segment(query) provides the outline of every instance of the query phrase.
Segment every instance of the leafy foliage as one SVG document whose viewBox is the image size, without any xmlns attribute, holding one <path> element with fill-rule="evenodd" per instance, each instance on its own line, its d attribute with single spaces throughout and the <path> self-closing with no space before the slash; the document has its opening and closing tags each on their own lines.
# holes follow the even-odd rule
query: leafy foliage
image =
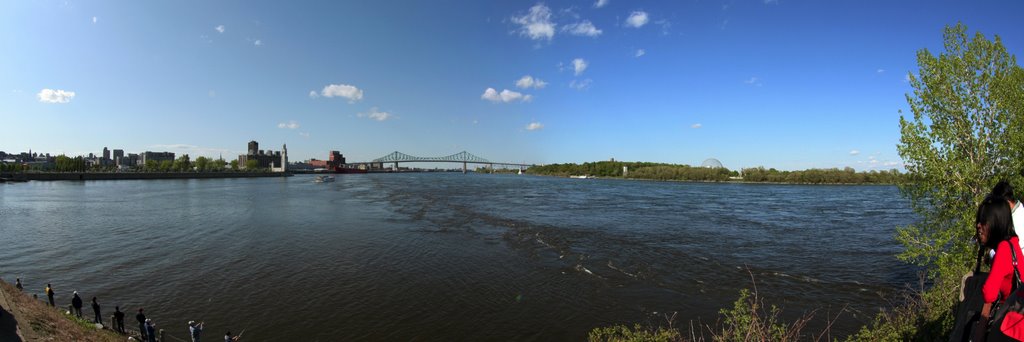
<svg viewBox="0 0 1024 342">
<path fill-rule="evenodd" d="M 919 74 L 908 77 L 914 91 L 906 96 L 913 116 L 900 118 L 901 140 L 897 147 L 911 180 L 901 185 L 901 191 L 910 201 L 913 209 L 921 219 L 915 224 L 898 228 L 896 238 L 905 248 L 898 258 L 926 267 L 927 280 L 934 285 L 910 303 L 917 307 L 902 307 L 880 315 L 872 329 L 892 334 L 883 338 L 928 339 L 948 335 L 952 324 L 951 309 L 955 302 L 960 278 L 970 267 L 974 254 L 971 239 L 974 234 L 973 220 L 976 206 L 998 180 L 1005 179 L 1014 184 L 1021 184 L 1024 159 L 1024 72 L 1002 44 L 998 35 L 992 42 L 979 32 L 969 39 L 965 25 L 959 24 L 944 30 L 944 52 L 937 56 L 925 49 L 918 51 Z M 867 331 L 860 336 L 868 340 L 880 338 Z"/>
<path fill-rule="evenodd" d="M 606 342 L 663 342 L 682 341 L 679 331 L 675 329 L 659 327 L 655 329 L 646 329 L 639 324 L 635 324 L 632 328 L 622 325 L 618 325 L 607 327 L 597 328 L 591 331 L 588 335 L 588 341 L 595 342 L 599 341 Z"/>
<path fill-rule="evenodd" d="M 930 267 L 933 275 L 952 272 L 958 277 L 966 270 L 972 255 L 970 240 L 974 233 L 973 217 L 976 206 L 996 182 L 1003 178 L 1019 185 L 1024 167 L 1024 128 L 1022 118 L 1021 98 L 1024 94 L 1024 75 L 1012 55 L 1008 54 L 997 36 L 990 42 L 980 32 L 968 41 L 965 26 L 959 24 L 945 29 L 945 53 L 935 57 L 926 49 L 918 51 L 919 76 L 909 75 L 914 92 L 906 97 L 914 116 L 900 118 L 901 138 L 898 150 L 913 180 L 900 188 L 911 201 L 913 208 L 923 218 L 920 223 L 899 229 L 897 239 L 907 247 L 900 258 Z"/>
<path fill-rule="evenodd" d="M 841 170 L 836 168 L 828 169 L 811 169 L 799 171 L 780 171 L 773 168 L 767 170 L 762 167 L 742 169 L 743 181 L 754 182 L 791 183 L 812 184 L 900 184 L 906 176 L 895 169 L 878 171 L 874 170 L 867 172 L 857 172 L 853 169 L 848 167 Z"/>
</svg>

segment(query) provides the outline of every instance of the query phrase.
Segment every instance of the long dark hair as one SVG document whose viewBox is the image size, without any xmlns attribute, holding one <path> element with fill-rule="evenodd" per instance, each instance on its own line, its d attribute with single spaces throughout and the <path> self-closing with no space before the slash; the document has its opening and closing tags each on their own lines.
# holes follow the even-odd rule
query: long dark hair
<svg viewBox="0 0 1024 342">
<path fill-rule="evenodd" d="M 1010 208 L 1003 197 L 998 195 L 989 195 L 981 203 L 976 214 L 976 224 L 988 225 L 988 233 L 986 247 L 993 249 L 997 247 L 1000 242 L 1017 236 L 1013 228 Z"/>
</svg>

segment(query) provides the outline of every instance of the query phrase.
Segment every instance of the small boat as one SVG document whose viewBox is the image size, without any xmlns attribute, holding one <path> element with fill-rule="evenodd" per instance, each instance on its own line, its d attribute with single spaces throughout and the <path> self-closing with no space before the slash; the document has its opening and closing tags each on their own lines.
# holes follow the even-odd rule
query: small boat
<svg viewBox="0 0 1024 342">
<path fill-rule="evenodd" d="M 322 183 L 333 182 L 335 181 L 335 177 L 333 176 L 319 175 L 314 178 L 313 182 L 316 183 Z"/>
<path fill-rule="evenodd" d="M 521 169 L 518 170 L 518 175 L 522 175 L 523 174 L 523 170 Z"/>
<path fill-rule="evenodd" d="M 584 179 L 593 178 L 586 175 L 571 175 L 570 178 L 579 179 Z"/>
</svg>

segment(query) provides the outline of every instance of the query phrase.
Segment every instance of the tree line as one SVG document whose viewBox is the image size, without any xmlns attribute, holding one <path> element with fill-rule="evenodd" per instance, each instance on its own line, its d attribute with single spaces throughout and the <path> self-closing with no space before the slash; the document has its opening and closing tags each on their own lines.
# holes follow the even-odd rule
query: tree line
<svg viewBox="0 0 1024 342">
<path fill-rule="evenodd" d="M 558 176 L 585 175 L 601 177 L 620 177 L 634 179 L 725 182 L 732 181 L 812 184 L 900 184 L 906 176 L 897 170 L 867 171 L 858 172 L 851 168 L 812 169 L 795 171 L 782 171 L 772 168 L 766 169 L 762 167 L 742 169 L 742 172 L 721 168 L 698 167 L 681 164 L 638 162 L 601 161 L 578 164 L 573 163 L 553 164 L 530 167 L 526 172 L 532 174 Z"/>
<path fill-rule="evenodd" d="M 906 175 L 895 169 L 887 170 L 874 170 L 862 172 L 856 172 L 853 168 L 847 167 L 843 169 L 832 168 L 828 169 L 811 169 L 799 171 L 780 171 L 773 168 L 769 169 L 759 168 L 746 168 L 742 170 L 743 181 L 754 182 L 795 183 L 816 184 L 901 184 Z"/>
<path fill-rule="evenodd" d="M 200 156 L 194 160 L 190 160 L 189 155 L 183 155 L 173 160 L 148 160 L 142 165 L 130 167 L 131 171 L 148 172 L 226 172 L 239 171 L 240 165 L 236 159 L 228 162 L 221 158 L 215 159 Z M 114 172 L 118 168 L 113 165 L 89 165 L 84 157 L 69 157 L 65 155 L 56 156 L 53 163 L 41 164 L 22 164 L 18 163 L 0 164 L 0 172 L 16 172 L 33 171 L 56 172 Z M 266 168 L 259 168 L 257 160 L 248 160 L 245 164 L 246 171 L 266 171 Z"/>
</svg>

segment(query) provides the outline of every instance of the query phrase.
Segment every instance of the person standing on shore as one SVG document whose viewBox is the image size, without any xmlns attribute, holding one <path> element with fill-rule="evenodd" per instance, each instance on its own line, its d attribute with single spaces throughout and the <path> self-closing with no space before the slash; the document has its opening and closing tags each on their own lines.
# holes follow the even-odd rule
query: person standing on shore
<svg viewBox="0 0 1024 342">
<path fill-rule="evenodd" d="M 145 322 L 145 327 L 149 342 L 156 342 L 156 336 L 155 323 L 153 323 L 151 319 L 146 319 Z"/>
<path fill-rule="evenodd" d="M 78 295 L 77 291 L 74 291 L 72 301 L 71 303 L 73 307 L 75 315 L 80 319 L 82 319 L 82 314 L 81 310 L 83 305 L 82 299 Z"/>
<path fill-rule="evenodd" d="M 199 324 L 194 321 L 188 321 L 190 336 L 193 342 L 200 342 L 200 336 L 202 332 L 204 323 L 200 322 Z"/>
<path fill-rule="evenodd" d="M 23 286 L 20 280 L 20 278 L 16 278 L 16 282 L 15 287 L 20 291 L 24 290 L 23 289 Z"/>
<path fill-rule="evenodd" d="M 1004 302 L 1010 295 L 1017 279 L 1017 273 L 1024 273 L 1024 265 L 1016 262 L 1017 256 L 1024 256 L 1019 246 L 1019 239 L 1012 228 L 1012 222 L 1011 213 L 1003 197 L 997 195 L 989 194 L 979 206 L 976 216 L 976 225 L 978 240 L 982 245 L 996 251 L 989 274 L 982 287 L 983 304 L 978 321 L 975 322 L 974 341 L 984 341 L 986 333 L 992 334 L 996 341 L 1009 340 L 1000 329 L 994 329 L 990 332 L 986 332 L 992 313 L 994 304 Z"/>
<path fill-rule="evenodd" d="M 1010 208 L 1011 212 L 1011 219 L 1014 230 L 1019 229 L 1024 229 L 1024 210 L 1020 201 L 1015 198 L 1014 189 L 1007 180 L 1002 180 L 996 184 L 991 191 L 991 194 L 999 197 L 1006 201 Z"/>
<path fill-rule="evenodd" d="M 54 292 L 50 283 L 48 283 L 45 292 L 48 298 L 49 304 L 51 307 L 55 307 L 54 296 Z"/>
<path fill-rule="evenodd" d="M 97 301 L 97 297 L 94 296 L 92 299 L 92 308 L 94 312 L 95 317 L 93 322 L 102 324 L 101 308 Z"/>
<path fill-rule="evenodd" d="M 146 340 L 147 336 L 146 331 L 146 323 L 147 319 L 143 312 L 143 308 L 139 308 L 137 316 L 136 314 L 136 318 L 139 324 L 140 336 L 142 340 Z"/>
<path fill-rule="evenodd" d="M 125 314 L 119 310 L 119 306 L 115 306 L 115 311 L 114 315 L 115 319 L 114 326 L 115 331 L 120 332 L 118 333 L 125 334 L 124 321 Z"/>
</svg>

